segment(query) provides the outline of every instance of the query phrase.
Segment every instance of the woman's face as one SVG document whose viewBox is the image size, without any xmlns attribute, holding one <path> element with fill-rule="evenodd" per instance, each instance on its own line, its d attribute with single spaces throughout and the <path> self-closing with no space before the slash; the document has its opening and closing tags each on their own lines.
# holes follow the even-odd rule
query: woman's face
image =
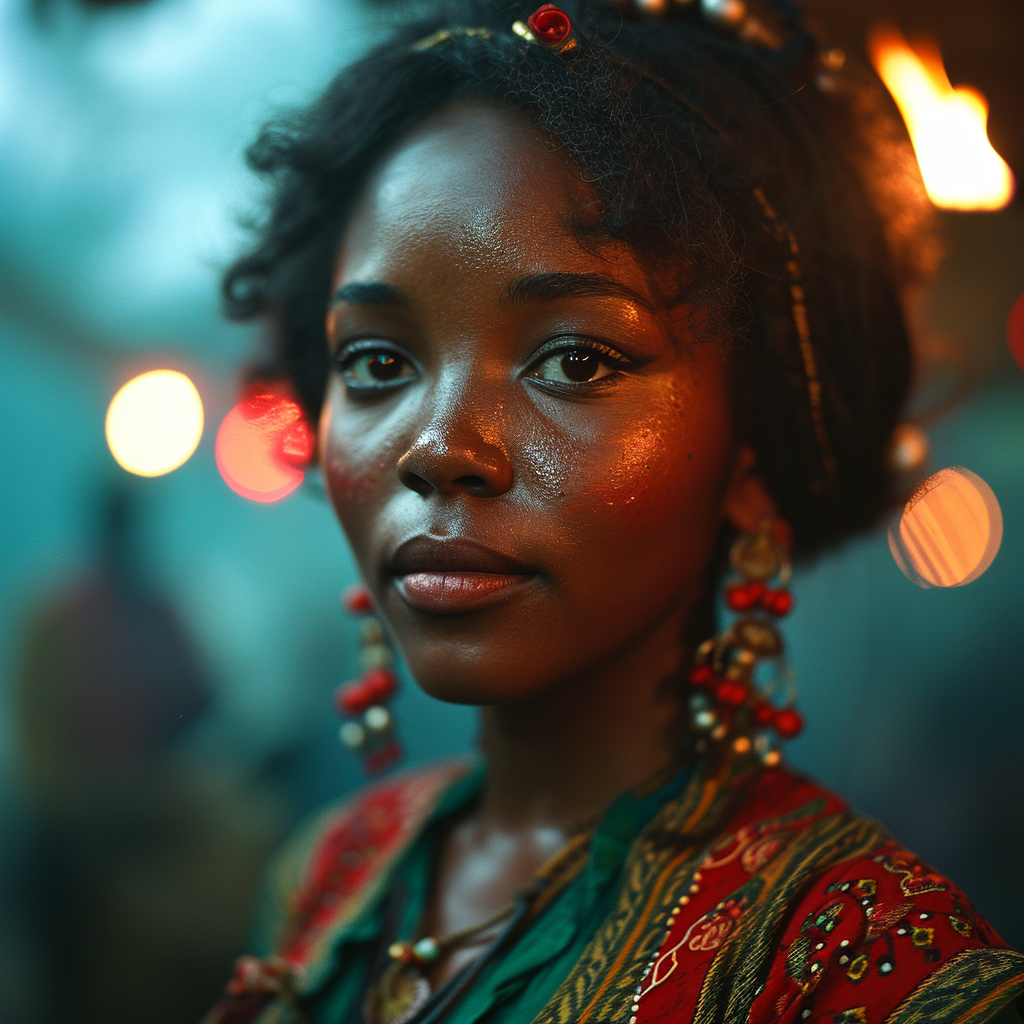
<svg viewBox="0 0 1024 1024">
<path fill-rule="evenodd" d="M 485 705 L 521 700 L 578 677 L 644 643 L 669 618 L 683 618 L 696 598 L 735 484 L 737 456 L 729 410 L 726 366 L 717 345 L 697 342 L 684 328 L 685 310 L 669 310 L 665 297 L 679 281 L 658 281 L 625 246 L 585 232 L 598 219 L 593 193 L 564 154 L 518 113 L 495 105 L 460 103 L 426 120 L 384 159 L 365 188 L 340 242 L 328 326 L 332 368 L 320 430 L 321 457 L 330 495 L 370 591 L 420 686 L 441 699 Z"/>
</svg>

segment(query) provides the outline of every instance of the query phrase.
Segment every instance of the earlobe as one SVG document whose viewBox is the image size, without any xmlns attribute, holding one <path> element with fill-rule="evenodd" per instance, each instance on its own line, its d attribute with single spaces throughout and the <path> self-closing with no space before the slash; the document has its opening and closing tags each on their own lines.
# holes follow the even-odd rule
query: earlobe
<svg viewBox="0 0 1024 1024">
<path fill-rule="evenodd" d="M 756 532 L 766 520 L 778 518 L 778 508 L 757 469 L 757 455 L 749 444 L 741 444 L 737 452 L 732 477 L 725 495 L 722 508 L 723 514 L 740 533 Z"/>
</svg>

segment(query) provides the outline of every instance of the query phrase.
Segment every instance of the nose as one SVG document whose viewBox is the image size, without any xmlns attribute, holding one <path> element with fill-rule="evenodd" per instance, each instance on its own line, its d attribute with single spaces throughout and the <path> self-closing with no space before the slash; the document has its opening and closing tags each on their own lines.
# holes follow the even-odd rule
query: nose
<svg viewBox="0 0 1024 1024">
<path fill-rule="evenodd" d="M 398 473 L 402 484 L 424 497 L 434 494 L 497 497 L 509 491 L 513 483 L 513 466 L 505 445 L 500 441 L 497 402 L 488 407 L 467 408 L 461 407 L 438 412 L 398 461 Z"/>
</svg>

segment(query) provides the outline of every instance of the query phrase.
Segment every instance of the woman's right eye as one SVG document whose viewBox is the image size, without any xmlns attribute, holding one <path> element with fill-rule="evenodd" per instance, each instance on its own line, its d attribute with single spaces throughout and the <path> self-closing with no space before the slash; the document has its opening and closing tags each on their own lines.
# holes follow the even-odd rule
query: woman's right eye
<svg viewBox="0 0 1024 1024">
<path fill-rule="evenodd" d="M 390 389 L 401 385 L 418 376 L 416 369 L 409 359 L 393 349 L 377 347 L 367 347 L 343 352 L 338 357 L 339 370 L 346 385 L 352 391 L 376 391 Z"/>
</svg>

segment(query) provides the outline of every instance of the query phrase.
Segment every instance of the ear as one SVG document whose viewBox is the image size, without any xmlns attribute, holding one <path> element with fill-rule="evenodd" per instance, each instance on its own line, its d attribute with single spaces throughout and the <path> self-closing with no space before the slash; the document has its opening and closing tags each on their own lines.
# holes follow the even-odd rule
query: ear
<svg viewBox="0 0 1024 1024">
<path fill-rule="evenodd" d="M 779 513 L 775 503 L 757 470 L 757 458 L 753 448 L 746 444 L 741 444 L 737 453 L 732 476 L 722 506 L 724 516 L 740 533 L 755 532 L 762 527 L 765 521 L 778 518 Z"/>
</svg>

